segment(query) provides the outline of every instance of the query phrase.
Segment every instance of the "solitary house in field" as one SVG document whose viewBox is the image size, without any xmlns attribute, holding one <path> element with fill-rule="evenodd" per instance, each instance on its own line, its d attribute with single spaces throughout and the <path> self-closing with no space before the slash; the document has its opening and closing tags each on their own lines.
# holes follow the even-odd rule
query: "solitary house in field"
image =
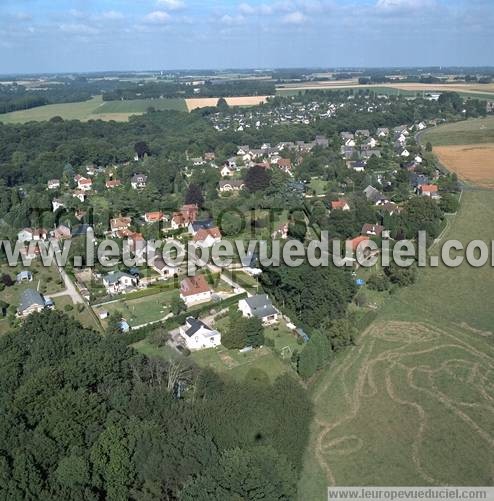
<svg viewBox="0 0 494 501">
<path fill-rule="evenodd" d="M 188 317 L 184 326 L 179 327 L 179 332 L 189 350 L 198 350 L 216 347 L 221 344 L 221 334 L 217 331 L 211 328 L 201 321 L 192 317 Z"/>
</svg>

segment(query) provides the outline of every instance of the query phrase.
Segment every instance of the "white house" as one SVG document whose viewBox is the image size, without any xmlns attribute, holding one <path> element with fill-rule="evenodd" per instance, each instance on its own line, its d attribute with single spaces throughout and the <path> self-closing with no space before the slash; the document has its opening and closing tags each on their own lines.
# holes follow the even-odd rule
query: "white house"
<svg viewBox="0 0 494 501">
<path fill-rule="evenodd" d="M 42 228 L 36 229 L 29 228 L 25 228 L 18 233 L 18 240 L 22 242 L 31 241 L 35 241 L 46 240 L 48 235 L 48 231 Z"/>
<path fill-rule="evenodd" d="M 180 336 L 184 339 L 186 347 L 191 351 L 212 348 L 221 345 L 221 334 L 217 331 L 209 327 L 202 321 L 192 317 L 188 317 L 184 326 L 180 326 L 179 331 Z"/>
<path fill-rule="evenodd" d="M 55 212 L 59 209 L 66 206 L 64 204 L 60 199 L 54 199 L 53 198 L 52 203 L 53 212 Z"/>
<path fill-rule="evenodd" d="M 178 272 L 178 268 L 169 265 L 164 261 L 163 257 L 158 255 L 154 259 L 151 265 L 153 269 L 159 273 L 161 277 L 166 278 L 175 276 Z"/>
<path fill-rule="evenodd" d="M 53 180 L 49 180 L 47 184 L 49 190 L 50 189 L 56 189 L 60 188 L 60 180 L 58 179 L 51 179 Z"/>
<path fill-rule="evenodd" d="M 195 276 L 187 277 L 182 280 L 180 290 L 180 298 L 185 302 L 188 307 L 194 304 L 209 301 L 211 298 L 212 293 L 206 280 L 203 275 L 197 275 Z"/>
<path fill-rule="evenodd" d="M 270 325 L 278 321 L 279 312 L 274 307 L 268 295 L 266 294 L 259 294 L 254 296 L 239 300 L 238 307 L 244 317 L 252 318 L 253 317 L 258 318 L 262 321 L 263 325 Z"/>
<path fill-rule="evenodd" d="M 406 158 L 410 156 L 410 152 L 405 148 L 401 153 L 400 156 L 404 157 Z"/>
<path fill-rule="evenodd" d="M 224 164 L 220 171 L 221 176 L 224 177 L 232 177 L 234 174 L 236 169 L 232 168 L 229 164 Z"/>
<path fill-rule="evenodd" d="M 221 233 L 218 227 L 214 227 L 212 228 L 202 229 L 202 228 L 197 231 L 193 237 L 193 241 L 196 247 L 206 248 L 210 248 L 216 243 L 221 241 Z"/>
<path fill-rule="evenodd" d="M 136 190 L 145 188 L 147 184 L 147 176 L 143 174 L 134 174 L 131 179 L 131 184 L 132 188 Z"/>
<path fill-rule="evenodd" d="M 77 198 L 82 202 L 84 202 L 86 198 L 86 192 L 83 190 L 74 190 L 73 195 L 72 193 L 73 198 Z"/>
<path fill-rule="evenodd" d="M 115 273 L 110 273 L 103 278 L 103 284 L 109 294 L 117 294 L 123 292 L 127 289 L 135 287 L 137 284 L 137 279 L 133 276 L 127 273 L 121 272 L 113 272 Z"/>
<path fill-rule="evenodd" d="M 88 178 L 86 178 L 80 175 L 76 175 L 74 179 L 77 183 L 78 189 L 84 191 L 90 191 L 92 188 L 92 180 Z"/>
</svg>

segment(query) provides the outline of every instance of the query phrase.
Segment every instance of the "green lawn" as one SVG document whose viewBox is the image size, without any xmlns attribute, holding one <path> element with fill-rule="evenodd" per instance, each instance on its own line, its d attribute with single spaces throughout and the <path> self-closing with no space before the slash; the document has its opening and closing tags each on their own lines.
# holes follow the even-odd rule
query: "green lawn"
<svg viewBox="0 0 494 501">
<path fill-rule="evenodd" d="M 74 305 L 70 296 L 62 296 L 54 298 L 55 306 L 57 310 L 62 312 L 72 317 L 80 322 L 84 326 L 96 330 L 101 330 L 101 327 L 99 323 L 94 317 L 89 310 L 89 308 L 85 304 L 83 310 L 79 312 L 79 305 Z M 74 309 L 67 311 L 63 308 L 67 305 L 72 305 Z"/>
<path fill-rule="evenodd" d="M 241 353 L 237 350 L 228 350 L 221 346 L 217 348 L 193 352 L 190 356 L 195 363 L 202 367 L 209 367 L 221 374 L 233 377 L 238 380 L 244 379 L 250 369 L 259 369 L 265 372 L 272 381 L 282 374 L 292 371 L 288 362 L 284 362 L 267 347 L 261 348 L 248 353 Z"/>
<path fill-rule="evenodd" d="M 377 318 L 359 338 L 356 346 L 339 354 L 329 368 L 323 371 L 311 387 L 316 415 L 312 430 L 312 443 L 306 454 L 304 472 L 300 484 L 300 499 L 323 499 L 326 485 L 491 485 L 494 444 L 494 387 L 492 378 L 494 365 L 494 312 L 489 301 L 494 295 L 494 271 L 491 266 L 475 269 L 466 264 L 457 269 L 449 269 L 444 266 L 420 270 L 418 283 L 391 296 L 377 313 Z M 464 192 L 461 209 L 444 237 L 466 242 L 473 239 L 494 240 L 494 198 L 489 190 Z"/>
<path fill-rule="evenodd" d="M 93 307 L 96 314 L 105 310 L 112 314 L 117 312 L 121 313 L 128 323 L 132 327 L 163 319 L 170 311 L 170 305 L 172 297 L 178 295 L 177 289 L 171 289 L 156 294 L 135 299 L 122 299 L 111 303 Z"/>
<path fill-rule="evenodd" d="M 469 144 L 490 143 L 494 143 L 494 116 L 490 116 L 482 119 L 474 119 L 448 124 L 442 125 L 436 128 L 429 129 L 421 136 L 421 143 L 431 142 L 432 146 L 442 146 Z"/>
</svg>

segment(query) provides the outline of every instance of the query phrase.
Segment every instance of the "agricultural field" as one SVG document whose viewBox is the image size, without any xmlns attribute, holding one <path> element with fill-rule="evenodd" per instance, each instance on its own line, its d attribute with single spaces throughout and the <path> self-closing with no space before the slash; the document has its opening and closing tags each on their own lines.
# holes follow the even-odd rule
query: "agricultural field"
<svg viewBox="0 0 494 501">
<path fill-rule="evenodd" d="M 435 155 L 443 165 L 447 166 L 449 170 L 456 173 L 460 179 L 469 183 L 488 188 L 494 188 L 494 144 L 484 143 L 486 144 L 477 144 L 450 146 L 436 146 L 433 150 Z"/>
<path fill-rule="evenodd" d="M 372 323 L 357 340 L 356 346 L 336 357 L 332 365 L 322 373 L 312 387 L 316 416 L 312 431 L 312 445 L 306 455 L 305 471 L 300 486 L 301 496 L 306 499 L 321 499 L 326 485 L 492 485 L 494 460 L 494 383 L 494 335 L 492 331 L 494 312 L 485 299 L 494 295 L 494 271 L 493 267 L 473 268 L 466 264 L 454 270 L 443 266 L 420 270 L 418 283 L 388 298 Z M 467 242 L 473 239 L 494 240 L 494 200 L 490 191 L 465 191 L 460 210 L 445 237 Z"/>
<path fill-rule="evenodd" d="M 261 104 L 265 102 L 269 96 L 245 96 L 241 97 L 227 97 L 225 98 L 229 106 L 253 106 Z M 189 98 L 185 100 L 189 111 L 199 108 L 209 107 L 216 106 L 219 98 Z"/>
<path fill-rule="evenodd" d="M 381 84 L 359 85 L 356 80 L 353 81 L 331 81 L 311 82 L 304 84 L 285 84 L 277 87 L 277 95 L 296 95 L 299 91 L 314 90 L 334 90 L 357 89 L 372 89 L 379 93 L 388 94 L 397 94 L 414 95 L 420 92 L 456 92 L 463 97 L 468 97 L 482 99 L 494 99 L 494 85 L 490 84 L 483 85 L 477 84 L 431 84 L 409 83 L 389 83 Z"/>
<path fill-rule="evenodd" d="M 442 164 L 455 173 L 464 181 L 483 187 L 490 188 L 494 187 L 494 117 L 490 116 L 486 118 L 469 120 L 443 125 L 428 130 L 421 135 L 421 143 L 430 142 L 433 146 L 434 153 Z"/>
<path fill-rule="evenodd" d="M 122 101 L 106 101 L 92 113 L 99 115 L 114 114 L 138 114 L 145 113 L 149 108 L 153 108 L 156 110 L 174 110 L 188 112 L 185 99 L 179 99 L 170 98 L 166 99 L 145 99 Z"/>
<path fill-rule="evenodd" d="M 60 116 L 65 120 L 78 120 L 82 121 L 97 120 L 102 120 L 127 121 L 130 116 L 145 113 L 149 107 L 153 107 L 157 110 L 170 110 L 187 111 L 184 99 L 145 99 L 126 101 L 113 101 L 103 102 L 102 96 L 96 96 L 89 100 L 84 102 L 56 104 L 38 107 L 27 110 L 18 111 L 0 115 L 0 122 L 7 123 L 25 123 L 31 121 L 46 121 L 56 116 Z"/>
</svg>

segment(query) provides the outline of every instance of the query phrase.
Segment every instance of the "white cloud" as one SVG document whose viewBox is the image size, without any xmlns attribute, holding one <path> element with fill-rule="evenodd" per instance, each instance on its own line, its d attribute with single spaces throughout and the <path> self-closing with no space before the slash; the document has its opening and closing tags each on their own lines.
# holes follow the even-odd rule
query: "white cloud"
<svg viewBox="0 0 494 501">
<path fill-rule="evenodd" d="M 186 3 L 182 0 L 157 0 L 157 4 L 162 7 L 169 10 L 179 10 L 184 8 Z"/>
<path fill-rule="evenodd" d="M 60 30 L 66 33 L 81 35 L 87 35 L 99 33 L 97 29 L 91 26 L 85 24 L 79 23 L 69 23 L 67 24 L 62 24 L 59 26 Z"/>
<path fill-rule="evenodd" d="M 437 4 L 435 0 L 377 0 L 376 6 L 378 10 L 391 12 L 406 11 L 416 10 L 433 7 Z"/>
<path fill-rule="evenodd" d="M 99 16 L 103 19 L 112 20 L 119 20 L 124 18 L 124 15 L 120 12 L 112 10 L 104 12 Z"/>
<path fill-rule="evenodd" d="M 171 18 L 171 16 L 167 13 L 163 11 L 155 11 L 148 14 L 144 17 L 144 22 L 150 24 L 164 24 L 168 23 Z"/>
<path fill-rule="evenodd" d="M 245 20 L 245 18 L 241 15 L 231 16 L 227 14 L 223 16 L 222 16 L 220 20 L 221 23 L 228 26 L 231 26 L 244 24 Z"/>
<path fill-rule="evenodd" d="M 299 25 L 305 23 L 308 19 L 302 12 L 298 11 L 294 11 L 294 12 L 288 14 L 282 17 L 282 20 L 281 20 L 283 24 L 288 24 Z"/>
</svg>

